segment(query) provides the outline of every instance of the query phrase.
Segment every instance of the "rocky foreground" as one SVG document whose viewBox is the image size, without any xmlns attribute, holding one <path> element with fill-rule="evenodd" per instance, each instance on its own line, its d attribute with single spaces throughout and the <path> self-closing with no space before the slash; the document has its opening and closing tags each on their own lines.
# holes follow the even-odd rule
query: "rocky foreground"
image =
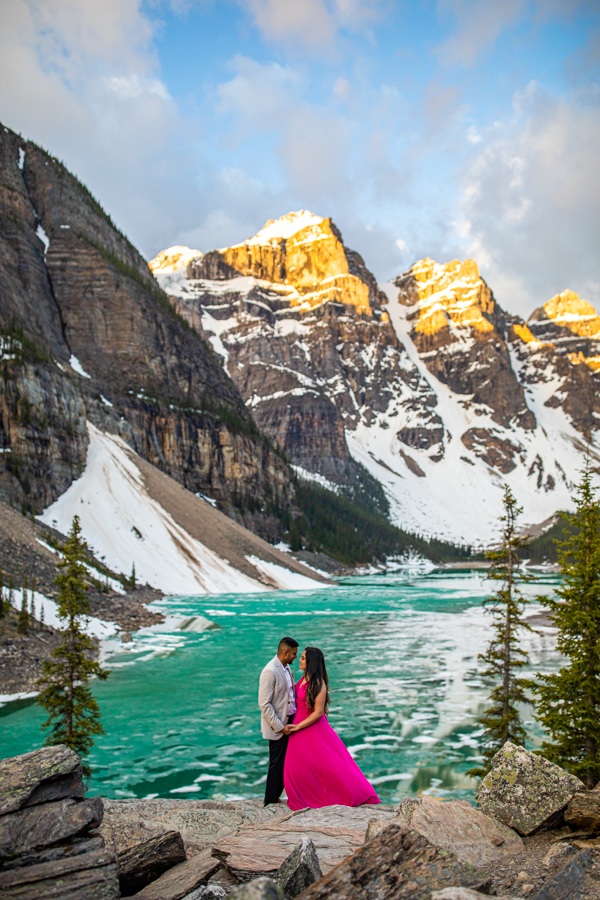
<svg viewBox="0 0 600 900">
<path fill-rule="evenodd" d="M 120 800 L 86 799 L 80 757 L 62 745 L 0 761 L 0 896 L 22 900 L 61 898 L 101 900 L 132 896 L 145 900 L 267 900 L 448 900 L 475 900 L 489 894 L 509 900 L 577 900 L 600 897 L 600 785 L 589 792 L 577 778 L 523 748 L 507 743 L 494 759 L 493 768 L 480 787 L 480 810 L 463 801 L 444 801 L 426 796 L 404 800 L 399 806 L 307 809 L 291 813 L 283 803 L 263 809 L 258 800 L 229 802 L 160 799 Z"/>
</svg>

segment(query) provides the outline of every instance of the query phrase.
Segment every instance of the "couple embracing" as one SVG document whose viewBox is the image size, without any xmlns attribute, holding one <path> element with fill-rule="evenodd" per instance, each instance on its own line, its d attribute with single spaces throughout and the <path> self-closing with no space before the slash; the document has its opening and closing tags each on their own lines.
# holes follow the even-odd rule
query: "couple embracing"
<svg viewBox="0 0 600 900">
<path fill-rule="evenodd" d="M 300 656 L 299 667 L 303 675 L 296 685 L 290 666 L 298 654 L 298 642 L 288 636 L 279 641 L 277 655 L 263 668 L 259 683 L 259 701 L 262 736 L 269 741 L 269 761 L 264 804 L 277 803 L 285 786 L 289 809 L 318 808 L 336 804 L 351 806 L 381 803 L 380 799 L 328 721 L 327 712 L 329 703 L 328 678 L 323 653 L 316 647 L 306 647 Z"/>
</svg>

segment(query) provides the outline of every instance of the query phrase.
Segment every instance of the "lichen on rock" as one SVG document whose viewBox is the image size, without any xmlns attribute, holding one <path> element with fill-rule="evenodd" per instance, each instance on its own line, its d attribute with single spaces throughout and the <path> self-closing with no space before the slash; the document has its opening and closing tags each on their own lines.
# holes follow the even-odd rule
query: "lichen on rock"
<svg viewBox="0 0 600 900">
<path fill-rule="evenodd" d="M 493 816 L 523 835 L 529 835 L 553 826 L 561 816 L 564 809 L 576 792 L 585 790 L 585 786 L 579 779 L 542 757 L 510 742 L 506 742 L 493 758 L 491 770 L 481 782 L 478 798 L 482 810 L 488 815 Z"/>
</svg>

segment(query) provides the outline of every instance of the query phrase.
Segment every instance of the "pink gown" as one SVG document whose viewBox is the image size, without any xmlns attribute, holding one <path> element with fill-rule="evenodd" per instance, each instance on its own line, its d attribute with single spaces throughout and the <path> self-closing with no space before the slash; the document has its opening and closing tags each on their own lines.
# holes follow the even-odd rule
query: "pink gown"
<svg viewBox="0 0 600 900">
<path fill-rule="evenodd" d="M 308 807 L 317 808 L 338 804 L 353 807 L 363 804 L 379 804 L 380 799 L 324 715 L 316 722 L 304 729 L 290 735 L 284 765 L 284 784 L 290 810 L 297 810 Z M 306 700 L 307 684 L 303 682 L 296 686 L 297 711 L 293 722 L 297 725 L 310 715 Z"/>
</svg>

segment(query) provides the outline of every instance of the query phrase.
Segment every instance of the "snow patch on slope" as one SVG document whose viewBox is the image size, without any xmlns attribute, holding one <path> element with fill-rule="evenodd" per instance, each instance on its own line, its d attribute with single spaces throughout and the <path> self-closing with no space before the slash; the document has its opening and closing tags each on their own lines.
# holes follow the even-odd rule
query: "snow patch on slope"
<svg viewBox="0 0 600 900">
<path fill-rule="evenodd" d="M 53 525 L 64 533 L 69 532 L 74 514 L 80 517 L 83 536 L 99 558 L 104 557 L 108 567 L 117 572 L 129 573 L 134 562 L 138 581 L 147 583 L 169 594 L 197 594 L 219 592 L 255 592 L 270 590 L 259 582 L 240 572 L 192 537 L 148 494 L 141 473 L 128 453 L 128 447 L 119 437 L 102 433 L 88 422 L 90 441 L 85 472 L 66 492 L 38 518 L 47 525 Z"/>
<path fill-rule="evenodd" d="M 42 616 L 42 610 L 44 624 L 56 629 L 64 629 L 64 623 L 58 618 L 58 607 L 57 603 L 39 592 L 34 591 L 34 616 L 39 621 Z M 120 627 L 113 622 L 108 622 L 93 616 L 85 616 L 83 631 L 90 636 L 103 640 L 117 633 Z M 22 602 L 22 589 L 14 589 L 12 597 L 12 606 L 20 611 Z M 8 588 L 2 588 L 2 595 L 6 600 L 10 599 L 10 592 Z M 27 591 L 27 598 L 28 610 L 30 609 L 31 591 Z"/>
<path fill-rule="evenodd" d="M 578 476 L 579 456 L 573 449 L 583 447 L 581 435 L 574 429 L 561 409 L 552 409 L 543 404 L 560 386 L 552 381 L 530 387 L 526 401 L 537 417 L 537 428 L 531 431 L 502 428 L 492 421 L 488 408 L 465 408 L 462 402 L 471 398 L 458 396 L 429 372 L 410 336 L 411 323 L 406 318 L 406 309 L 397 300 L 397 288 L 392 284 L 379 285 L 389 297 L 388 311 L 394 328 L 410 359 L 437 395 L 435 410 L 443 420 L 445 431 L 445 451 L 443 460 L 434 463 L 425 451 L 405 446 L 395 435 L 404 422 L 382 416 L 370 426 L 363 420 L 354 431 L 346 430 L 346 438 L 352 456 L 364 465 L 383 486 L 389 499 L 393 521 L 405 529 L 479 546 L 496 538 L 504 483 L 509 484 L 524 508 L 523 525 L 534 525 L 558 511 L 572 509 L 572 482 Z M 460 439 L 463 433 L 473 427 L 486 429 L 521 446 L 515 470 L 505 475 L 493 469 L 465 447 Z M 537 486 L 539 458 L 545 478 L 552 474 L 555 489 L 549 490 Z M 408 466 L 407 458 L 417 463 L 421 477 Z"/>
</svg>

